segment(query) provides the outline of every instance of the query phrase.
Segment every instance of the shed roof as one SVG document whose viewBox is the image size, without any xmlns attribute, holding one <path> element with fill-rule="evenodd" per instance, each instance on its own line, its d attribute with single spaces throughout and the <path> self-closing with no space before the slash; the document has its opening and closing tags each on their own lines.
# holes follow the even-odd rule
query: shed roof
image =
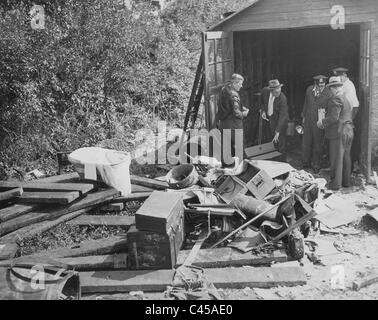
<svg viewBox="0 0 378 320">
<path fill-rule="evenodd" d="M 207 30 L 210 31 L 211 31 L 217 28 L 221 25 L 227 21 L 231 20 L 232 19 L 236 16 L 243 12 L 249 8 L 253 6 L 257 3 L 263 0 L 251 0 L 251 3 L 247 6 L 244 8 L 237 11 L 231 15 L 222 20 L 216 24 L 212 26 Z"/>
</svg>

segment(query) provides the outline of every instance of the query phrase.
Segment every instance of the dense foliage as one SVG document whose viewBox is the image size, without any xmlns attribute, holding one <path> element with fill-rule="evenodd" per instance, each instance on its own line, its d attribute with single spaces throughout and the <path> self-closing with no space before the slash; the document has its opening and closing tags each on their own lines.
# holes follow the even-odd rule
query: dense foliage
<svg viewBox="0 0 378 320">
<path fill-rule="evenodd" d="M 236 9 L 247 1 L 213 0 L 175 1 L 162 11 L 149 1 L 99 0 L 70 0 L 18 1 L 7 0 L 0 3 L 0 133 L 0 178 L 8 177 L 16 172 L 23 172 L 40 167 L 49 167 L 55 160 L 56 152 L 99 144 L 125 150 L 133 148 L 135 129 L 154 125 L 157 119 L 167 120 L 173 126 L 181 126 L 201 48 L 200 33 L 219 19 L 222 13 Z M 44 25 L 31 10 L 35 4 L 44 7 Z"/>
</svg>

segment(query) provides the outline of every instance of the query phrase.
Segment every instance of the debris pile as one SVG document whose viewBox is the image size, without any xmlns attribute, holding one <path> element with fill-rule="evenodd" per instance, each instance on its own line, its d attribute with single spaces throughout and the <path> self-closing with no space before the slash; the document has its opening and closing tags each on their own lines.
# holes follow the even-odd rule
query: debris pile
<svg viewBox="0 0 378 320">
<path fill-rule="evenodd" d="M 238 288 L 263 288 L 304 285 L 307 277 L 299 266 L 280 266 L 280 263 L 304 259 L 306 252 L 310 260 L 318 261 L 319 243 L 308 238 L 311 231 L 325 229 L 330 231 L 350 222 L 352 218 L 345 213 L 349 204 L 334 195 L 326 198 L 323 179 L 315 179 L 310 173 L 296 170 L 286 163 L 262 160 L 246 160 L 230 168 L 222 168 L 214 158 L 197 157 L 189 164 L 179 165 L 171 169 L 165 177 L 154 179 L 137 176 L 130 176 L 132 194 L 123 195 L 117 190 L 101 181 L 83 180 L 77 173 L 67 174 L 25 182 L 0 182 L 0 267 L 11 269 L 22 259 L 31 265 L 31 261 L 44 263 L 50 267 L 64 264 L 66 270 L 74 270 L 80 277 L 80 288 L 82 293 L 125 292 L 165 292 L 168 296 L 178 299 L 220 298 L 215 289 Z M 110 225 L 123 227 L 126 234 L 115 237 L 85 242 L 75 247 L 52 250 L 18 258 L 20 241 L 33 237 L 62 223 L 81 226 L 90 225 Z M 117 216 L 99 216 L 90 214 L 95 208 L 102 207 L 108 210 L 123 210 L 124 203 L 135 201 L 141 204 L 135 215 Z M 46 262 L 45 257 L 51 258 L 51 262 Z"/>
</svg>

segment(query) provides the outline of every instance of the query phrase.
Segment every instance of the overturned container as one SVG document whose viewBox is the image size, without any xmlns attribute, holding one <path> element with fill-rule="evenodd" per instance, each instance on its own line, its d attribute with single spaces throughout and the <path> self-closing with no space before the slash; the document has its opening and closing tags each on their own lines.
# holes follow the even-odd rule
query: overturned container
<svg viewBox="0 0 378 320">
<path fill-rule="evenodd" d="M 131 193 L 131 185 L 129 169 L 131 158 L 129 153 L 125 153 L 113 150 L 94 147 L 89 147 L 76 150 L 68 156 L 69 161 L 74 165 L 75 169 L 79 174 L 82 179 L 98 180 L 102 181 L 120 191 L 123 196 L 127 195 Z"/>
</svg>

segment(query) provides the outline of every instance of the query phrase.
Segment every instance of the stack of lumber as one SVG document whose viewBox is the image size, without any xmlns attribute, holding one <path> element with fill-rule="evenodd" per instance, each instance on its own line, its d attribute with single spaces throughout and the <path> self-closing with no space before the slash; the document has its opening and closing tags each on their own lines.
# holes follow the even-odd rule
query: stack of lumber
<svg viewBox="0 0 378 320">
<path fill-rule="evenodd" d="M 61 175 L 27 182 L 16 182 L 0 181 L 0 260 L 12 258 L 18 254 L 18 243 L 22 240 L 28 239 L 40 233 L 48 230 L 62 223 L 66 222 L 86 213 L 95 208 L 119 196 L 119 192 L 113 188 L 101 188 L 94 183 L 84 182 L 80 181 L 77 173 Z"/>
</svg>

